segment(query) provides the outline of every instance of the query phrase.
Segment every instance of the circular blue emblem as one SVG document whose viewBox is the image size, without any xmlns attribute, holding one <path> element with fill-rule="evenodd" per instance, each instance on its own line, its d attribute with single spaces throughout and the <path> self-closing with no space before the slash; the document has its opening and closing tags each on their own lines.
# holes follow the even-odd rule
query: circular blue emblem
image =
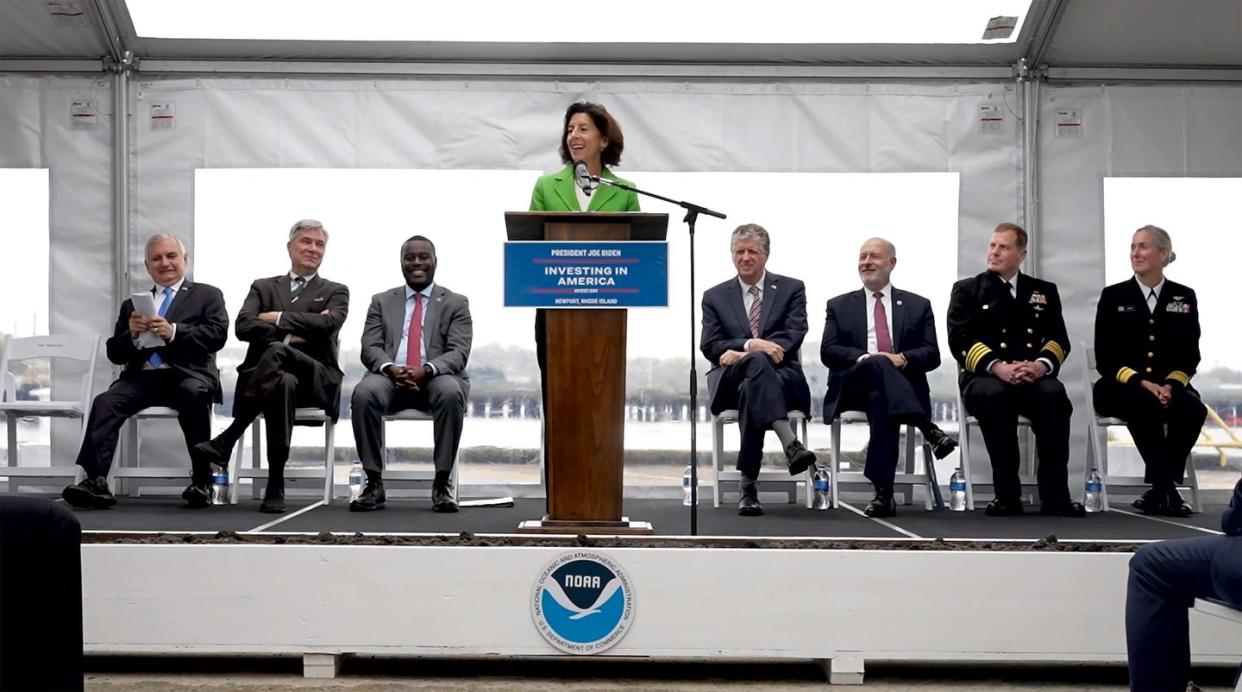
<svg viewBox="0 0 1242 692">
<path fill-rule="evenodd" d="M 574 551 L 555 558 L 544 567 L 534 585 L 531 597 L 531 611 L 534 622 L 541 635 L 554 647 L 563 652 L 573 654 L 595 654 L 611 648 L 628 632 L 634 617 L 633 589 L 628 576 L 617 563 L 606 555 L 592 552 Z"/>
</svg>

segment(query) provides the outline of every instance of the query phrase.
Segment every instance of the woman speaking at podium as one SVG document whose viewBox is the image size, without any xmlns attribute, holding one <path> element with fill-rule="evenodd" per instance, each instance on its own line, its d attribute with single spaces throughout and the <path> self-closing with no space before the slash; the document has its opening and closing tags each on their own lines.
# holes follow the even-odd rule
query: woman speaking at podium
<svg viewBox="0 0 1242 692">
<path fill-rule="evenodd" d="M 615 176 L 607 166 L 620 165 L 624 142 L 621 126 L 602 105 L 589 102 L 574 102 L 566 109 L 560 137 L 559 153 L 565 167 L 558 171 L 542 176 L 536 181 L 530 203 L 530 211 L 573 212 L 640 212 L 637 193 L 585 180 L 575 180 L 575 169 L 577 162 L 583 162 L 589 175 L 614 181 L 633 187 L 632 183 Z M 547 396 L 545 310 L 537 309 L 535 323 L 535 336 L 537 359 L 540 370 L 542 399 L 541 416 L 546 414 Z M 546 437 L 546 418 L 543 424 Z"/>
</svg>

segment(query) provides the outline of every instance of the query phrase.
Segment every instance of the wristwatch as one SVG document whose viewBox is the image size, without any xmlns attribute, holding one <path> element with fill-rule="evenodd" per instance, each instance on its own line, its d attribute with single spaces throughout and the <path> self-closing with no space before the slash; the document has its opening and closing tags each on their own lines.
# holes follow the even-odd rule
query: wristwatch
<svg viewBox="0 0 1242 692">
<path fill-rule="evenodd" d="M 422 366 L 428 378 L 433 377 L 435 373 L 434 369 L 430 363 L 426 363 Z"/>
</svg>

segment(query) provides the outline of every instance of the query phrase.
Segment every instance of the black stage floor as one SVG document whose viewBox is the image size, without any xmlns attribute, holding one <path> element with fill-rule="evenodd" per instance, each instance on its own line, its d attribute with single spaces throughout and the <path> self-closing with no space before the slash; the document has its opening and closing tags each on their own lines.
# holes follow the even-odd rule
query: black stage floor
<svg viewBox="0 0 1242 692">
<path fill-rule="evenodd" d="M 766 501 L 764 517 L 739 517 L 732 505 L 713 509 L 709 502 L 699 506 L 698 535 L 706 536 L 895 539 L 1039 539 L 1053 534 L 1060 540 L 1109 541 L 1144 541 L 1199 536 L 1218 531 L 1222 506 L 1205 506 L 1203 512 L 1186 519 L 1142 517 L 1127 510 L 1093 514 L 1081 519 L 1038 516 L 1033 512 L 1021 517 L 986 518 L 981 507 L 973 512 L 925 512 L 921 505 L 901 506 L 897 518 L 874 520 L 861 515 L 859 502 L 828 511 L 808 510 L 802 505 Z M 326 506 L 309 499 L 291 498 L 286 515 L 259 514 L 257 501 L 242 498 L 237 505 L 190 509 L 177 497 L 120 498 L 116 507 L 106 510 L 76 510 L 84 531 L 107 532 L 191 532 L 244 531 L 314 533 L 325 531 L 343 533 L 514 534 L 520 521 L 541 518 L 545 506 L 542 498 L 517 499 L 512 507 L 468 507 L 455 514 L 434 514 L 427 498 L 389 498 L 386 510 L 370 513 L 349 513 L 345 499 Z M 625 512 L 631 520 L 651 522 L 658 536 L 685 536 L 690 534 L 689 508 L 674 499 L 626 499 Z"/>
</svg>

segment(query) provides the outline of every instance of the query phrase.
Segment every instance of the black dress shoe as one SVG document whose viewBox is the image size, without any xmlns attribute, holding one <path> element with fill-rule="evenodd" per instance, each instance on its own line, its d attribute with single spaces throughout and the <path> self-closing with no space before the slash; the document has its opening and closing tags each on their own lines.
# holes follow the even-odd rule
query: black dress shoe
<svg viewBox="0 0 1242 692">
<path fill-rule="evenodd" d="M 864 513 L 867 517 L 878 518 L 893 517 L 897 515 L 897 511 L 895 501 L 891 490 L 887 492 L 880 491 L 876 493 L 875 497 L 868 503 L 864 509 Z"/>
<path fill-rule="evenodd" d="M 930 447 L 936 459 L 943 459 L 953 452 L 957 448 L 958 444 L 956 440 L 949 436 L 936 426 L 931 425 L 928 430 L 924 432 L 924 437 L 927 443 Z"/>
<path fill-rule="evenodd" d="M 985 511 L 985 516 L 1018 516 L 1024 513 L 1022 504 L 1020 499 L 1014 499 L 1010 500 L 997 498 L 987 504 Z"/>
<path fill-rule="evenodd" d="M 1133 507 L 1140 511 L 1140 513 L 1148 515 L 1161 513 L 1168 501 L 1168 496 L 1167 491 L 1163 489 L 1151 488 L 1132 503 Z"/>
<path fill-rule="evenodd" d="M 1157 513 L 1166 516 L 1180 518 L 1185 518 L 1193 515 L 1194 511 L 1183 499 L 1175 488 L 1172 488 L 1167 491 L 1165 504 L 1157 510 Z"/>
<path fill-rule="evenodd" d="M 367 512 L 385 509 L 386 495 L 382 481 L 378 481 L 368 480 L 362 492 L 357 499 L 350 502 L 349 507 L 349 511 L 354 512 Z"/>
<path fill-rule="evenodd" d="M 787 464 L 790 475 L 796 476 L 805 472 L 817 462 L 816 456 L 799 441 L 795 439 L 790 441 L 784 451 L 787 458 Z"/>
<path fill-rule="evenodd" d="M 1046 516 L 1058 516 L 1076 518 L 1084 517 L 1086 513 L 1084 506 L 1080 503 L 1073 501 L 1067 501 L 1059 503 L 1041 503 L 1039 514 Z"/>
<path fill-rule="evenodd" d="M 198 464 L 209 464 L 213 463 L 223 467 L 227 467 L 231 456 L 231 448 L 224 448 L 213 440 L 208 440 L 194 445 L 191 449 L 192 462 Z"/>
<path fill-rule="evenodd" d="M 739 488 L 741 493 L 741 497 L 738 504 L 738 514 L 742 516 L 760 516 L 764 513 L 758 497 L 757 486 L 757 480 L 742 476 L 739 482 Z"/>
<path fill-rule="evenodd" d="M 62 497 L 72 506 L 84 509 L 101 509 L 108 508 L 116 504 L 116 499 L 110 490 L 104 476 L 85 480 L 79 483 L 67 486 L 62 492 Z"/>
<path fill-rule="evenodd" d="M 451 486 L 447 485 L 441 486 L 433 486 L 432 491 L 432 510 L 439 513 L 454 513 L 459 511 L 458 505 L 453 498 Z"/>
<path fill-rule="evenodd" d="M 286 510 L 283 485 L 279 486 L 275 486 L 269 483 L 265 492 L 265 495 L 258 512 L 273 514 L 284 514 Z"/>
<path fill-rule="evenodd" d="M 210 490 L 209 486 L 191 483 L 183 492 L 181 496 L 188 503 L 189 507 L 197 509 L 207 507 L 210 503 Z"/>
</svg>

